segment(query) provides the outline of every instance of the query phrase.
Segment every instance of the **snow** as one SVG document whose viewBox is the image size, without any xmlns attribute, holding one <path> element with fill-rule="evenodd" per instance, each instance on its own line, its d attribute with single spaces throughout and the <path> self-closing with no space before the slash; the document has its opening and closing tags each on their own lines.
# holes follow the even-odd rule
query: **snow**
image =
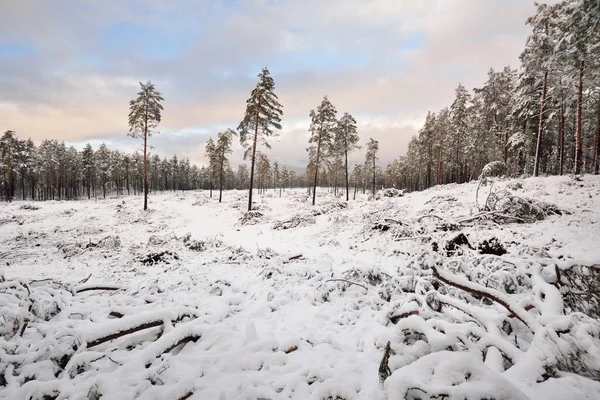
<svg viewBox="0 0 600 400">
<path fill-rule="evenodd" d="M 124 197 L 82 201 L 14 202 L 0 206 L 0 260 L 4 281 L 0 283 L 0 398 L 110 399 L 421 399 L 444 395 L 461 399 L 600 399 L 600 383 L 589 378 L 600 370 L 600 321 L 577 310 L 565 310 L 564 289 L 553 284 L 573 267 L 600 264 L 600 177 L 584 176 L 580 182 L 569 177 L 530 178 L 518 181 L 495 179 L 493 190 L 509 190 L 517 196 L 554 204 L 566 212 L 532 223 L 499 222 L 488 215 L 465 221 L 478 213 L 475 194 L 478 183 L 444 185 L 398 197 L 362 195 L 347 204 L 321 188 L 314 208 L 304 190 L 268 191 L 255 197 L 258 214 L 246 215 L 246 191 L 225 191 L 222 204 L 204 192 L 150 194 L 148 212 L 141 211 L 141 197 Z M 523 323 L 501 304 L 432 279 L 434 269 L 441 277 L 504 301 Z M 477 244 L 494 237 L 508 250 L 505 255 L 479 254 Z M 392 373 L 383 383 L 379 381 L 378 367 L 388 340 L 392 350 L 389 365 Z M 447 253 L 443 247 L 461 231 L 472 245 Z M 153 326 L 93 345 L 98 339 L 130 330 L 152 321 Z M 142 262 L 151 254 L 164 254 L 158 262 Z"/>
</svg>

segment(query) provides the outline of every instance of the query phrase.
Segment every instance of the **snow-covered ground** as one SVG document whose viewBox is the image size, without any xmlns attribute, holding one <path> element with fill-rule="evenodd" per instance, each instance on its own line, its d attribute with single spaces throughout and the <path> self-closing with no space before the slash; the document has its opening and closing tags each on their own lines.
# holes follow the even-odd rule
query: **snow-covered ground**
<svg viewBox="0 0 600 400">
<path fill-rule="evenodd" d="M 565 304 L 566 280 L 574 269 L 592 280 L 600 258 L 600 177 L 586 176 L 580 181 L 567 177 L 496 181 L 493 191 L 510 190 L 513 195 L 556 204 L 561 213 L 527 224 L 495 213 L 477 216 L 476 183 L 442 186 L 396 198 L 368 199 L 365 195 L 347 205 L 321 188 L 314 208 L 304 190 L 272 191 L 256 196 L 259 215 L 245 215 L 247 192 L 225 192 L 223 204 L 203 192 L 151 194 L 148 211 L 143 213 L 139 196 L 87 201 L 16 202 L 0 205 L 0 330 L 0 398 L 13 399 L 135 399 L 486 399 L 600 399 L 600 322 Z M 506 254 L 481 254 L 486 243 L 504 246 Z M 469 241 L 454 249 L 446 244 L 462 232 Z M 490 185 L 480 188 L 479 207 L 485 202 Z M 379 370 L 389 340 L 391 355 Z"/>
</svg>

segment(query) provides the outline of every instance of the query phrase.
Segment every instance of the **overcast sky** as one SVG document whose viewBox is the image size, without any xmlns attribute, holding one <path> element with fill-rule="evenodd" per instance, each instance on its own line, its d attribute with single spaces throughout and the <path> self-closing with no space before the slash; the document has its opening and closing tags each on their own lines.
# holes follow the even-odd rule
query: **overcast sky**
<svg viewBox="0 0 600 400">
<path fill-rule="evenodd" d="M 272 160 L 302 169 L 307 161 L 308 114 L 326 94 L 342 115 L 346 110 L 357 118 L 362 144 L 372 137 L 380 142 L 380 160 L 385 163 L 405 153 L 407 143 L 420 127 L 428 110 L 436 111 L 452 102 L 455 86 L 461 81 L 469 90 L 484 83 L 489 67 L 516 66 L 528 32 L 525 19 L 534 12 L 534 0 L 147 0 L 143 1 L 97 0 L 9 0 L 0 2 L 0 130 L 14 129 L 21 138 L 31 137 L 37 142 L 52 137 L 80 147 L 89 142 L 96 147 L 103 141 L 110 147 L 130 151 L 140 148 L 139 142 L 126 136 L 128 103 L 137 93 L 140 81 L 152 80 L 165 99 L 161 134 L 150 139 L 159 155 L 187 157 L 203 165 L 205 141 L 222 129 L 235 128 L 243 116 L 245 102 L 263 65 L 269 68 L 275 81 L 276 91 L 284 108 L 283 130 L 268 154 Z M 242 152 L 237 146 L 232 160 L 235 165 L 241 160 Z"/>
</svg>

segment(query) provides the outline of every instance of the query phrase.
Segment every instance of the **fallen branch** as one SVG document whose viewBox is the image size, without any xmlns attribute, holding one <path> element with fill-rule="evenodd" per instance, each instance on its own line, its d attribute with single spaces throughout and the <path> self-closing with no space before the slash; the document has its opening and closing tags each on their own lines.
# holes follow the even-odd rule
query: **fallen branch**
<svg viewBox="0 0 600 400">
<path fill-rule="evenodd" d="M 484 217 L 485 216 L 501 213 L 503 211 L 499 210 L 493 210 L 491 211 L 481 212 L 470 217 L 458 220 L 457 223 L 460 224 Z"/>
<path fill-rule="evenodd" d="M 460 279 L 445 272 L 440 273 L 436 267 L 432 265 L 433 277 L 442 282 L 477 296 L 487 298 L 499 304 L 512 314 L 530 329 L 534 332 L 538 325 L 536 321 L 530 318 L 529 314 L 523 309 L 515 305 L 511 305 L 505 300 L 501 298 L 502 294 L 492 289 L 484 287 L 469 281 L 462 283 L 456 281 Z"/>
<path fill-rule="evenodd" d="M 104 343 L 121 337 L 130 334 L 138 332 L 144 330 L 156 327 L 163 325 L 163 320 L 157 320 L 148 322 L 120 331 L 98 338 L 92 341 L 87 344 L 87 348 L 91 348 Z"/>
<path fill-rule="evenodd" d="M 80 284 L 84 284 L 91 278 L 92 274 L 90 273 L 88 276 L 79 282 Z"/>
<path fill-rule="evenodd" d="M 192 396 L 193 395 L 193 391 L 190 391 L 188 392 L 178 399 L 179 400 L 185 400 Z"/>
<path fill-rule="evenodd" d="M 402 319 L 406 318 L 412 315 L 418 315 L 420 311 L 416 310 L 412 310 L 412 311 L 407 312 L 397 315 L 393 315 L 389 317 L 390 321 L 394 324 L 397 324 L 398 321 Z"/>
<path fill-rule="evenodd" d="M 356 285 L 361 287 L 368 291 L 368 288 L 365 286 L 361 284 L 349 281 L 344 279 L 338 278 L 333 278 L 335 279 L 330 279 L 325 281 L 325 282 L 340 281 L 353 285 Z"/>
<path fill-rule="evenodd" d="M 428 235 L 424 235 L 422 236 L 418 236 L 399 238 L 393 240 L 396 241 L 403 241 L 421 239 L 425 239 L 430 238 L 432 237 Z"/>
<path fill-rule="evenodd" d="M 80 288 L 76 289 L 76 293 L 82 293 L 88 291 L 115 291 L 123 289 L 121 287 L 111 286 L 92 286 L 88 287 Z"/>
<path fill-rule="evenodd" d="M 88 341 L 87 347 L 90 348 L 115 339 L 144 330 L 156 327 L 162 326 L 166 318 L 157 318 L 149 321 L 142 322 L 119 320 L 121 321 L 115 321 L 117 324 L 125 327 L 121 328 L 115 328 L 116 332 Z M 187 313 L 181 313 L 175 318 L 167 318 L 167 320 L 170 319 L 174 322 L 179 322 L 185 318 L 194 318 L 197 316 Z"/>
<path fill-rule="evenodd" d="M 416 222 L 421 222 L 423 219 L 428 218 L 434 218 L 438 219 L 442 221 L 444 221 L 445 220 L 441 217 L 437 215 L 433 214 L 428 214 L 421 216 L 418 218 L 417 218 Z"/>
<path fill-rule="evenodd" d="M 404 225 L 404 223 L 400 221 L 393 219 L 389 218 L 385 218 L 384 220 L 385 222 L 394 223 L 401 225 Z"/>
<path fill-rule="evenodd" d="M 380 364 L 378 372 L 381 384 L 382 383 L 391 375 L 391 370 L 389 366 L 389 360 L 391 353 L 391 345 L 390 341 L 388 341 L 385 348 L 384 353 L 384 354 L 380 363 Z"/>
<path fill-rule="evenodd" d="M 293 260 L 302 258 L 303 255 L 301 254 L 295 254 L 297 255 L 290 256 L 288 259 L 288 261 L 292 261 Z"/>
<path fill-rule="evenodd" d="M 111 311 L 109 314 L 110 317 L 121 318 L 125 315 L 121 313 L 116 311 Z"/>
<path fill-rule="evenodd" d="M 188 334 L 190 335 L 184 337 L 169 347 L 164 350 L 162 354 L 171 352 L 172 351 L 179 346 L 191 342 L 195 342 L 201 338 L 201 334 Z"/>
</svg>

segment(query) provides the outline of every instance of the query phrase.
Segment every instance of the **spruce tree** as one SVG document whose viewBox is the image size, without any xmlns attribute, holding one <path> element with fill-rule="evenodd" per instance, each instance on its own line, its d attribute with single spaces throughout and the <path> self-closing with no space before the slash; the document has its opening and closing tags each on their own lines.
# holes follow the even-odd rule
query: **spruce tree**
<svg viewBox="0 0 600 400">
<path fill-rule="evenodd" d="M 316 199 L 316 189 L 318 182 L 318 176 L 320 165 L 322 161 L 332 149 L 333 140 L 337 125 L 336 115 L 337 111 L 326 95 L 316 110 L 311 110 L 309 115 L 311 119 L 310 129 L 311 135 L 309 142 L 313 144 L 308 150 L 314 149 L 314 176 L 312 198 L 312 204 L 315 205 Z"/>
<path fill-rule="evenodd" d="M 244 117 L 238 126 L 238 130 L 240 134 L 240 142 L 246 149 L 244 156 L 245 160 L 250 154 L 251 158 L 250 185 L 248 203 L 248 211 L 252 210 L 252 197 L 256 156 L 256 149 L 260 138 L 265 147 L 270 148 L 266 138 L 279 136 L 276 130 L 281 130 L 281 118 L 283 114 L 282 106 L 279 102 L 277 96 L 274 92 L 275 86 L 274 81 L 267 68 L 264 68 L 258 76 L 258 81 L 255 88 L 252 90 L 250 98 L 246 102 L 246 109 Z M 252 143 L 248 143 L 250 139 Z"/>
<path fill-rule="evenodd" d="M 359 139 L 356 122 L 352 115 L 346 112 L 339 121 L 337 127 L 335 134 L 335 141 L 337 149 L 344 157 L 345 180 L 346 192 L 346 201 L 349 201 L 349 181 L 348 158 L 348 153 L 356 149 L 361 149 L 357 144 Z"/>
<path fill-rule="evenodd" d="M 129 125 L 129 136 L 143 139 L 143 169 L 144 203 L 143 209 L 147 210 L 148 183 L 147 164 L 147 142 L 149 137 L 156 132 L 154 130 L 161 121 L 161 113 L 164 109 L 161 103 L 164 99 L 149 80 L 146 84 L 140 82 L 140 90 L 137 95 L 136 99 L 130 101 L 130 110 L 128 119 Z"/>
</svg>

